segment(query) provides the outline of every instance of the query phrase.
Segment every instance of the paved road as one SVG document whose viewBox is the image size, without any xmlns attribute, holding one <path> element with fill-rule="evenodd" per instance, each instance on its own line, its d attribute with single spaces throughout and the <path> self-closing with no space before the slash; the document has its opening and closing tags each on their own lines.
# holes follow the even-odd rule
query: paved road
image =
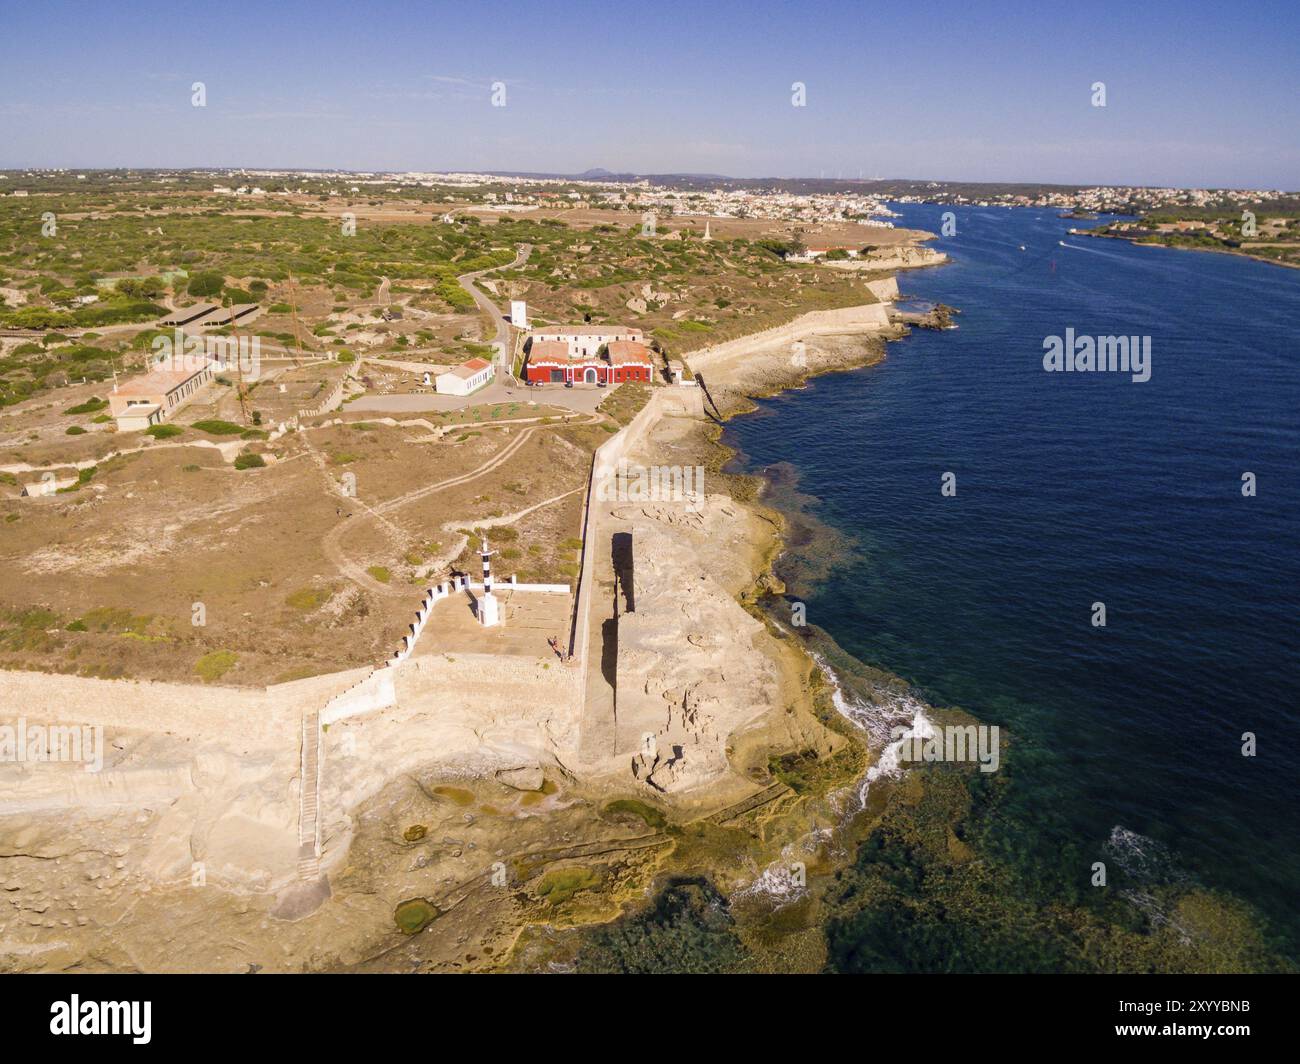
<svg viewBox="0 0 1300 1064">
<path fill-rule="evenodd" d="M 500 269 L 516 268 L 527 261 L 533 246 L 526 243 L 520 245 L 516 258 L 511 263 L 465 274 L 458 277 L 458 282 L 465 291 L 472 296 L 479 307 L 495 325 L 495 332 L 490 342 L 500 344 L 496 371 L 498 380 L 511 375 L 509 360 L 512 346 L 509 319 L 474 282 L 484 275 Z"/>
</svg>

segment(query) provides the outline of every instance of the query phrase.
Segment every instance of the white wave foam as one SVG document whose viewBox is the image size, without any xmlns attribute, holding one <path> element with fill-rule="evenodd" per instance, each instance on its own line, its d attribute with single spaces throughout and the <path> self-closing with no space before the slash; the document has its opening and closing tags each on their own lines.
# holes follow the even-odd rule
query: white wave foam
<svg viewBox="0 0 1300 1064">
<path fill-rule="evenodd" d="M 915 738 L 928 739 L 937 734 L 925 711 L 925 705 L 910 695 L 889 693 L 884 702 L 870 702 L 847 696 L 837 675 L 823 657 L 813 651 L 812 656 L 831 685 L 833 706 L 844 718 L 867 733 L 872 741 L 883 746 L 877 762 L 869 768 L 859 787 L 856 797 L 859 809 L 864 805 L 871 785 L 878 779 L 899 776 L 903 772 L 901 754 L 904 744 Z M 905 724 L 907 730 L 894 739 L 894 729 Z"/>
<path fill-rule="evenodd" d="M 796 901 L 807 893 L 806 882 L 806 863 L 800 858 L 813 856 L 820 845 L 832 836 L 831 828 L 817 828 L 805 835 L 795 842 L 783 847 L 781 857 L 767 866 L 749 885 L 736 892 L 735 898 L 762 897 L 775 902 L 778 908 Z"/>
<path fill-rule="evenodd" d="M 1171 848 L 1162 842 L 1115 824 L 1103 849 L 1125 873 L 1134 879 L 1147 882 L 1179 882 L 1187 879 L 1187 874 L 1179 865 L 1176 856 Z"/>
<path fill-rule="evenodd" d="M 856 788 L 848 791 L 852 807 L 840 809 L 840 815 L 846 816 L 863 807 L 871 784 L 881 778 L 898 776 L 904 771 L 900 755 L 904 743 L 915 737 L 931 738 L 936 732 L 925 712 L 925 705 L 909 695 L 886 692 L 882 701 L 870 702 L 847 695 L 835 671 L 821 655 L 810 650 L 810 654 L 829 682 L 834 709 L 843 717 L 866 734 L 872 746 L 882 748 L 878 760 L 867 772 Z M 801 855 L 813 855 L 821 844 L 833 838 L 833 829 L 816 828 L 782 849 L 781 857 L 771 863 L 749 884 L 735 893 L 734 898 L 765 898 L 779 908 L 796 901 L 806 893 L 806 883 L 801 883 L 795 869 Z M 893 728 L 906 724 L 907 730 L 896 740 L 893 735 Z"/>
</svg>

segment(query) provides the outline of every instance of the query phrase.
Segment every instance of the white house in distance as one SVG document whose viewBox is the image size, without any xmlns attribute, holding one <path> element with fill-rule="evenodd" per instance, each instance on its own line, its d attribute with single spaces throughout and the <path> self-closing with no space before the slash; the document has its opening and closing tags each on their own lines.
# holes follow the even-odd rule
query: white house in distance
<svg viewBox="0 0 1300 1064">
<path fill-rule="evenodd" d="M 434 381 L 437 394 L 467 396 L 490 383 L 494 379 L 495 369 L 493 363 L 480 358 L 474 358 L 460 365 L 438 374 Z"/>
<path fill-rule="evenodd" d="M 539 328 L 529 334 L 533 341 L 553 341 L 566 343 L 570 357 L 590 357 L 598 354 L 602 346 L 619 341 L 643 343 L 644 335 L 640 328 L 611 325 L 591 326 Z"/>
<path fill-rule="evenodd" d="M 528 329 L 527 318 L 526 302 L 522 300 L 511 300 L 511 325 L 516 328 L 523 330 Z"/>
</svg>

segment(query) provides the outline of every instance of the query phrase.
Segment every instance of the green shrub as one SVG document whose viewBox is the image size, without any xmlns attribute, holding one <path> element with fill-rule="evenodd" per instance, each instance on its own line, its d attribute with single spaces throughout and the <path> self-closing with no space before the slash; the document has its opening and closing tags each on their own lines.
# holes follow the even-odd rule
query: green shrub
<svg viewBox="0 0 1300 1064">
<path fill-rule="evenodd" d="M 166 439 L 181 435 L 184 431 L 182 427 L 172 424 L 160 424 L 151 426 L 144 432 L 156 439 Z"/>
<path fill-rule="evenodd" d="M 108 302 L 82 307 L 72 313 L 73 324 L 85 327 L 110 325 L 145 321 L 167 314 L 167 308 L 155 303 L 144 301 L 130 301 L 114 300 Z"/>
<path fill-rule="evenodd" d="M 129 634 L 145 635 L 153 619 L 151 615 L 134 615 L 129 609 L 114 607 L 97 607 L 90 610 L 77 622 L 86 626 L 86 630 L 92 630 L 119 635 Z"/>
<path fill-rule="evenodd" d="M 85 434 L 87 430 L 80 426 L 75 425 L 68 427 L 64 432 L 69 435 L 76 435 Z"/>
<path fill-rule="evenodd" d="M 64 327 L 76 325 L 76 320 L 70 312 L 41 307 L 28 307 L 20 310 L 2 314 L 0 320 L 5 325 L 16 328 L 45 329 L 53 327 Z"/>
<path fill-rule="evenodd" d="M 206 419 L 193 423 L 192 427 L 213 435 L 238 435 L 244 432 L 244 427 L 231 422 L 218 419 Z"/>
<path fill-rule="evenodd" d="M 240 470 L 255 468 L 263 468 L 266 464 L 263 458 L 260 454 L 252 453 L 247 453 L 237 456 L 233 464 L 235 469 Z"/>
<path fill-rule="evenodd" d="M 74 406 L 64 411 L 64 415 L 77 415 L 93 413 L 103 409 L 108 405 L 106 400 L 96 397 L 92 398 L 80 404 Z"/>
<path fill-rule="evenodd" d="M 199 298 L 211 298 L 220 294 L 225 282 L 224 275 L 217 271 L 201 271 L 192 275 L 188 281 L 187 290 L 189 295 Z"/>
<path fill-rule="evenodd" d="M 237 656 L 234 652 L 226 650 L 217 650 L 204 655 L 196 662 L 194 670 L 205 683 L 214 682 L 231 669 L 237 663 Z"/>
</svg>

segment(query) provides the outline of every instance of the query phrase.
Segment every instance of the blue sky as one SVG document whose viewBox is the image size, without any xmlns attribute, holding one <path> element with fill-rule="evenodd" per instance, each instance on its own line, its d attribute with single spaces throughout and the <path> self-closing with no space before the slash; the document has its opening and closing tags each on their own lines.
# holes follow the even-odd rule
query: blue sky
<svg viewBox="0 0 1300 1064">
<path fill-rule="evenodd" d="M 6 4 L 0 18 L 0 166 L 226 166 L 373 169 L 483 169 L 576 172 L 592 167 L 645 172 L 711 172 L 742 176 L 855 176 L 1300 188 L 1300 4 L 1151 3 L 931 3 L 624 2 L 500 3 L 334 3 L 56 3 Z M 206 84 L 207 107 L 190 106 L 194 81 Z M 790 105 L 794 81 L 807 85 L 807 107 Z M 506 107 L 491 106 L 491 84 L 506 83 Z M 1106 84 L 1107 107 L 1090 105 L 1095 81 Z"/>
</svg>

